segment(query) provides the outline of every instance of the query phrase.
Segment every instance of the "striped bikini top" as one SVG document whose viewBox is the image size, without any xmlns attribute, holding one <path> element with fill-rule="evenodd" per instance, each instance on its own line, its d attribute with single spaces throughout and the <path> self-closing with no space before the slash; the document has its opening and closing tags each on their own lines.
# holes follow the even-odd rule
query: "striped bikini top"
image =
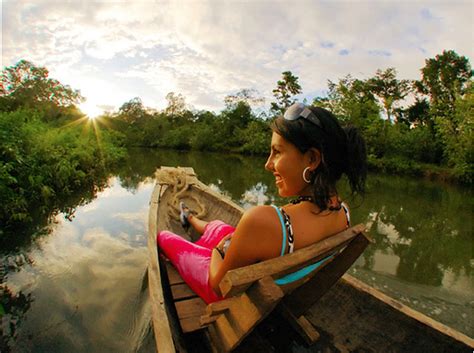
<svg viewBox="0 0 474 353">
<path fill-rule="evenodd" d="M 288 253 L 293 253 L 294 249 L 294 235 L 289 215 L 281 208 L 274 205 L 271 206 L 275 208 L 281 224 L 283 236 L 281 252 L 280 256 L 286 255 L 285 254 L 286 243 L 288 242 Z M 329 255 L 329 256 L 315 263 L 301 269 L 293 273 L 287 275 L 274 281 L 278 285 L 283 285 L 291 283 L 304 277 L 313 271 L 317 268 L 327 260 L 334 255 Z M 350 226 L 350 216 L 349 211 L 347 207 L 344 203 L 341 203 L 341 206 L 344 210 L 346 217 L 347 224 L 347 228 L 351 227 Z"/>
<path fill-rule="evenodd" d="M 294 249 L 294 234 L 289 215 L 281 208 L 274 205 L 272 205 L 278 214 L 279 218 L 282 228 L 283 237 L 282 242 L 281 257 L 285 254 L 286 243 L 288 242 L 288 253 L 293 253 Z M 349 211 L 347 207 L 344 203 L 341 203 L 341 207 L 344 211 L 346 216 L 346 220 L 347 222 L 346 227 L 349 228 L 350 226 L 350 216 Z"/>
</svg>

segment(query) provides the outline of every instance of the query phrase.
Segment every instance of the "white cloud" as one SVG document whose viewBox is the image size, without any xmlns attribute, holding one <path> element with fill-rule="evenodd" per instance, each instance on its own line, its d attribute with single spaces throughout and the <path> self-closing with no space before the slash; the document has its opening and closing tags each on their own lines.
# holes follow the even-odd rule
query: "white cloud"
<svg viewBox="0 0 474 353">
<path fill-rule="evenodd" d="M 224 96 L 243 88 L 256 88 L 270 101 L 272 89 L 284 70 L 290 70 L 299 77 L 304 92 L 320 92 L 326 89 L 328 79 L 336 80 L 350 73 L 356 77 L 367 77 L 374 74 L 376 70 L 393 66 L 398 70 L 400 78 L 418 78 L 425 59 L 437 55 L 445 49 L 452 49 L 471 58 L 473 54 L 473 3 L 469 1 L 436 2 L 432 1 L 402 2 L 397 1 L 277 2 L 258 1 L 254 2 L 201 2 L 191 1 L 155 2 L 149 1 L 127 2 L 44 2 L 7 2 L 3 4 L 3 65 L 11 65 L 21 58 L 31 59 L 35 64 L 47 66 L 54 77 L 80 90 L 95 106 L 106 105 L 119 107 L 123 102 L 139 95 L 146 105 L 164 109 L 166 94 L 171 91 L 183 94 L 188 102 L 198 108 L 222 110 Z"/>
<path fill-rule="evenodd" d="M 8 288 L 15 294 L 21 291 L 29 293 L 34 290 L 34 300 L 29 310 L 28 320 L 24 320 L 20 337 L 28 337 L 32 347 L 45 339 L 39 334 L 27 334 L 36 332 L 39 326 L 49 323 L 49 329 L 54 326 L 54 334 L 60 336 L 71 351 L 83 351 L 85 346 L 97 348 L 92 351 L 100 351 L 100 348 L 112 351 L 133 351 L 142 341 L 142 337 L 136 337 L 148 326 L 149 318 L 146 297 L 147 293 L 142 290 L 146 284 L 147 250 L 145 246 L 135 247 L 131 246 L 126 234 L 121 234 L 117 238 L 101 228 L 89 228 L 82 233 L 70 223 L 63 223 L 55 236 L 42 238 L 42 249 L 32 253 L 31 259 L 35 266 L 25 265 L 19 272 L 13 273 L 8 277 Z"/>
</svg>

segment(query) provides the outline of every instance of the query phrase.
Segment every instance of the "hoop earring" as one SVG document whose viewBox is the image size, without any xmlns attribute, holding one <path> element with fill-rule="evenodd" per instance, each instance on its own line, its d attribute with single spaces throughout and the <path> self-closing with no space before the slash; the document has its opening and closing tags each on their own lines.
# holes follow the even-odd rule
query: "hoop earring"
<svg viewBox="0 0 474 353">
<path fill-rule="evenodd" d="M 311 177 L 311 172 L 310 167 L 306 167 L 303 172 L 302 176 L 304 181 L 309 184 L 311 183 L 311 179 L 307 179 L 306 177 L 306 173 L 309 169 L 310 175 Z"/>
</svg>

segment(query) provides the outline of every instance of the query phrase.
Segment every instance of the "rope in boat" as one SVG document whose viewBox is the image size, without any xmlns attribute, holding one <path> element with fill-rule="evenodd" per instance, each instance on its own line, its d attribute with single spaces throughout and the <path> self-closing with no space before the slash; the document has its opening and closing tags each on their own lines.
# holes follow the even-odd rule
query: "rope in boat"
<svg viewBox="0 0 474 353">
<path fill-rule="evenodd" d="M 165 169 L 161 168 L 156 171 L 155 175 L 158 183 L 162 185 L 169 185 L 172 189 L 172 194 L 168 202 L 168 212 L 169 216 L 175 219 L 179 218 L 180 211 L 179 204 L 182 201 L 192 210 L 194 215 L 198 218 L 204 218 L 207 213 L 206 209 L 202 202 L 193 195 L 190 189 L 193 183 L 189 183 L 190 179 L 191 179 L 185 169 L 177 167 L 179 168 L 167 168 Z"/>
</svg>

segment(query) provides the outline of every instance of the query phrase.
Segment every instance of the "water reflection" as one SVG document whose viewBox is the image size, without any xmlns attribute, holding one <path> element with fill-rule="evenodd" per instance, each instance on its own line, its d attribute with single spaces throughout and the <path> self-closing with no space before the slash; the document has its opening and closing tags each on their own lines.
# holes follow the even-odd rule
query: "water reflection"
<svg viewBox="0 0 474 353">
<path fill-rule="evenodd" d="M 147 205 L 153 184 L 144 184 L 132 194 L 121 187 L 117 179 L 111 179 L 109 188 L 102 192 L 94 202 L 78 209 L 73 223 L 67 222 L 58 216 L 54 231 L 49 237 L 41 238 L 29 252 L 29 262 L 17 266 L 15 271 L 7 271 L 1 287 L 13 297 L 26 296 L 32 304 L 22 306 L 6 319 L 15 324 L 15 333 L 2 331 L 4 344 L 10 346 L 12 352 L 125 352 L 149 351 L 154 342 L 148 342 L 150 310 L 146 288 L 147 282 L 146 274 L 148 257 L 146 242 Z M 12 316 L 21 309 L 20 315 Z M 16 302 L 10 299 L 10 306 Z M 9 347 L 4 347 L 3 351 L 7 352 Z"/>
<path fill-rule="evenodd" d="M 272 175 L 263 169 L 265 158 L 183 152 L 136 149 L 131 151 L 130 157 L 108 181 L 108 187 L 98 193 L 96 199 L 77 208 L 72 222 L 66 221 L 62 215 L 58 215 L 49 235 L 35 240 L 33 247 L 25 246 L 13 253 L 5 254 L 0 262 L 2 331 L 1 352 L 7 351 L 7 343 L 16 352 L 30 351 L 79 352 L 153 352 L 153 337 L 149 330 L 150 312 L 145 279 L 147 260 L 146 239 L 148 204 L 153 186 L 153 173 L 160 166 L 192 166 L 203 182 L 228 195 L 245 208 L 258 204 L 283 203 L 277 194 Z M 473 337 L 474 329 L 472 321 L 474 306 L 472 274 L 472 191 L 465 189 L 401 177 L 370 175 L 369 192 L 362 204 L 357 200 L 351 202 L 353 223 L 365 223 L 376 243 L 368 248 L 350 271 L 360 279 L 420 311 Z M 340 187 L 342 195 L 347 195 L 347 188 L 343 182 Z M 78 194 L 78 200 L 86 200 Z"/>
<path fill-rule="evenodd" d="M 22 223 L 15 223 L 13 228 L 8 226 L 5 228 L 0 229 L 0 254 L 10 253 L 15 253 L 19 251 L 23 251 L 37 238 L 50 234 L 54 216 L 60 214 L 65 218 L 69 220 L 73 220 L 77 207 L 88 204 L 96 197 L 97 193 L 101 191 L 106 187 L 110 175 L 107 170 L 101 170 L 91 179 L 73 194 L 69 195 L 59 195 L 47 205 L 40 207 L 33 201 L 28 206 L 29 218 Z"/>
<path fill-rule="evenodd" d="M 246 156 L 213 153 L 183 152 L 178 152 L 171 150 L 139 149 L 132 149 L 130 152 L 130 157 L 127 163 L 122 166 L 116 173 L 119 178 L 123 187 L 132 190 L 147 177 L 153 177 L 154 171 L 161 166 L 192 166 L 198 175 L 200 180 L 207 184 L 213 184 L 218 186 L 230 196 L 233 200 L 239 200 L 244 193 L 252 187 L 260 183 L 268 188 L 270 195 L 274 195 L 276 191 L 273 181 L 273 176 L 264 170 L 265 158 Z"/>
<path fill-rule="evenodd" d="M 440 286 L 443 281 L 443 275 L 447 270 L 458 276 L 471 276 L 472 240 L 472 209 L 463 202 L 463 194 L 467 193 L 468 199 L 471 191 L 459 189 L 449 186 L 440 187 L 434 183 L 422 181 L 415 181 L 406 178 L 382 176 L 372 176 L 370 180 L 369 195 L 360 209 L 355 212 L 357 221 L 367 222 L 370 227 L 370 234 L 377 240 L 377 245 L 372 249 L 386 255 L 395 256 L 399 259 L 396 269 L 396 275 L 401 279 L 416 283 L 436 286 Z"/>
</svg>

